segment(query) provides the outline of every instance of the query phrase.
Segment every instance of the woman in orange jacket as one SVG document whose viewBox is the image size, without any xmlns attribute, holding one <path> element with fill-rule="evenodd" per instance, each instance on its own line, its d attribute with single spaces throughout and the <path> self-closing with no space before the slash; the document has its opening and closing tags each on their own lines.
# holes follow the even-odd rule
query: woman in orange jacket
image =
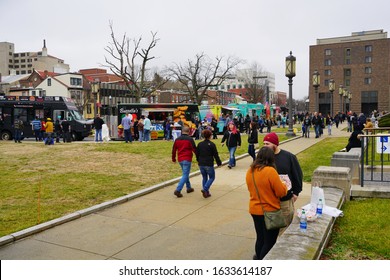
<svg viewBox="0 0 390 280">
<path fill-rule="evenodd" d="M 247 172 L 246 177 L 247 186 L 250 194 L 249 207 L 249 212 L 253 219 L 257 237 L 256 239 L 255 250 L 256 254 L 252 259 L 263 259 L 276 242 L 279 233 L 279 229 L 271 230 L 267 230 L 265 225 L 264 218 L 263 209 L 266 211 L 272 211 L 280 209 L 280 198 L 285 196 L 287 193 L 287 187 L 281 180 L 276 170 L 275 161 L 275 156 L 273 150 L 264 146 L 259 151 L 255 160 Z M 260 196 L 259 198 L 256 188 L 256 186 Z"/>
</svg>

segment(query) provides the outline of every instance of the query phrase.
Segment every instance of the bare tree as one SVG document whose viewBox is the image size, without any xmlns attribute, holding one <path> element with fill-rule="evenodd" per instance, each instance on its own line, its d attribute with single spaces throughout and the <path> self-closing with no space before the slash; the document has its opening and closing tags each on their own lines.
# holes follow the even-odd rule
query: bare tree
<svg viewBox="0 0 390 280">
<path fill-rule="evenodd" d="M 253 103 L 263 102 L 265 98 L 266 83 L 260 82 L 268 77 L 264 75 L 264 71 L 261 65 L 254 61 L 248 69 L 238 71 L 237 75 L 237 79 L 244 81 L 246 92 L 246 97 L 248 102 Z"/>
<path fill-rule="evenodd" d="M 237 65 L 241 63 L 241 60 L 231 57 L 224 59 L 224 57 L 216 57 L 215 60 L 211 60 L 208 56 L 203 53 L 196 55 L 194 61 L 189 59 L 185 65 L 176 64 L 167 70 L 174 79 L 185 87 L 189 94 L 190 99 L 200 105 L 202 100 L 206 99 L 208 97 L 207 90 L 213 87 L 216 87 L 222 84 L 228 77 L 232 75 L 232 71 Z"/>
<path fill-rule="evenodd" d="M 152 37 L 148 45 L 144 49 L 141 45 L 142 37 L 130 40 L 125 33 L 121 40 L 117 39 L 114 32 L 112 22 L 110 22 L 111 37 L 111 41 L 105 49 L 109 56 L 110 57 L 105 57 L 106 66 L 117 76 L 123 79 L 128 89 L 135 94 L 136 101 L 140 102 L 141 98 L 152 96 L 153 91 L 159 88 L 169 80 L 165 78 L 160 79 L 158 84 L 153 83 L 148 72 L 147 63 L 156 57 L 150 55 L 160 39 L 157 36 L 157 32 L 151 32 Z"/>
</svg>

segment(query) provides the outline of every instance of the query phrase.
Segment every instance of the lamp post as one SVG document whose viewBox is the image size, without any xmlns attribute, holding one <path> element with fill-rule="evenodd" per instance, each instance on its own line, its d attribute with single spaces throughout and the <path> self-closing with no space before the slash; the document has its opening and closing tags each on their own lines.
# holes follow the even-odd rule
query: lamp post
<svg viewBox="0 0 390 280">
<path fill-rule="evenodd" d="M 352 93 L 350 92 L 348 92 L 349 105 L 349 109 L 348 107 L 349 111 L 351 110 L 351 105 Z"/>
<path fill-rule="evenodd" d="M 112 97 L 110 94 L 109 99 L 109 106 L 108 110 L 109 108 L 108 113 L 109 113 L 108 118 L 108 124 L 109 132 L 109 136 L 111 136 L 110 133 L 111 135 L 110 131 L 111 133 L 111 123 L 112 107 Z"/>
<path fill-rule="evenodd" d="M 315 90 L 315 112 L 317 112 L 319 111 L 318 96 L 318 88 L 320 84 L 320 75 L 318 71 L 316 69 L 313 74 L 312 80 L 313 86 Z"/>
<path fill-rule="evenodd" d="M 290 55 L 285 59 L 285 76 L 288 77 L 289 93 L 289 127 L 286 136 L 290 136 L 291 137 L 296 136 L 293 130 L 293 122 L 292 101 L 292 85 L 293 77 L 295 77 L 296 73 L 296 58 L 292 55 L 292 51 L 290 51 Z"/>
<path fill-rule="evenodd" d="M 343 85 L 340 85 L 339 88 L 340 103 L 340 114 L 343 110 L 342 104 L 343 90 Z"/>
<path fill-rule="evenodd" d="M 346 115 L 347 113 L 347 107 L 346 100 L 348 96 L 348 91 L 345 87 L 343 90 L 344 104 L 344 111 Z"/>
<path fill-rule="evenodd" d="M 330 79 L 329 82 L 330 99 L 330 114 L 332 118 L 333 116 L 333 93 L 335 90 L 335 83 L 334 79 Z"/>
</svg>

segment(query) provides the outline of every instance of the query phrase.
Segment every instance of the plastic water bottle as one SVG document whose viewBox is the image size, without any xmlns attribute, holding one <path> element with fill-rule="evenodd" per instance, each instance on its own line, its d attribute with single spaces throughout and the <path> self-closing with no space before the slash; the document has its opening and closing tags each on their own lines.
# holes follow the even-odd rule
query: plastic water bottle
<svg viewBox="0 0 390 280">
<path fill-rule="evenodd" d="M 322 216 L 323 204 L 322 199 L 320 198 L 317 205 L 316 214 L 318 218 Z"/>
<path fill-rule="evenodd" d="M 300 231 L 302 232 L 306 232 L 307 230 L 307 220 L 306 216 L 305 211 L 303 208 L 302 211 L 300 219 Z"/>
</svg>

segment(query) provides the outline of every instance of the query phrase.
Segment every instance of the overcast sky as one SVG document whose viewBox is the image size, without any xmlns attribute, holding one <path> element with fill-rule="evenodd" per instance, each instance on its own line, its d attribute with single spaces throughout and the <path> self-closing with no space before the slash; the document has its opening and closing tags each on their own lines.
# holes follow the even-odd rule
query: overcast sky
<svg viewBox="0 0 390 280">
<path fill-rule="evenodd" d="M 120 37 L 125 33 L 130 38 L 143 37 L 145 42 L 149 40 L 151 31 L 156 32 L 160 40 L 153 53 L 157 58 L 152 63 L 161 68 L 176 63 L 183 63 L 197 54 L 203 52 L 211 57 L 233 55 L 245 60 L 250 64 L 255 61 L 266 70 L 275 74 L 275 90 L 288 92 L 288 81 L 284 75 L 285 57 L 292 51 L 297 60 L 297 75 L 293 81 L 293 96 L 298 100 L 308 95 L 310 77 L 309 68 L 309 46 L 317 44 L 315 39 L 348 36 L 353 32 L 382 29 L 386 32 L 390 31 L 390 22 L 389 18 L 390 0 L 330 0 L 324 1 L 302 0 L 289 1 L 281 0 L 98 0 L 0 0 L 0 41 L 15 43 L 15 52 L 40 51 L 45 38 L 49 54 L 62 59 L 70 66 L 72 72 L 80 69 L 100 67 L 104 63 L 105 48 L 110 41 L 109 21 L 113 20 L 115 34 Z"/>
</svg>

